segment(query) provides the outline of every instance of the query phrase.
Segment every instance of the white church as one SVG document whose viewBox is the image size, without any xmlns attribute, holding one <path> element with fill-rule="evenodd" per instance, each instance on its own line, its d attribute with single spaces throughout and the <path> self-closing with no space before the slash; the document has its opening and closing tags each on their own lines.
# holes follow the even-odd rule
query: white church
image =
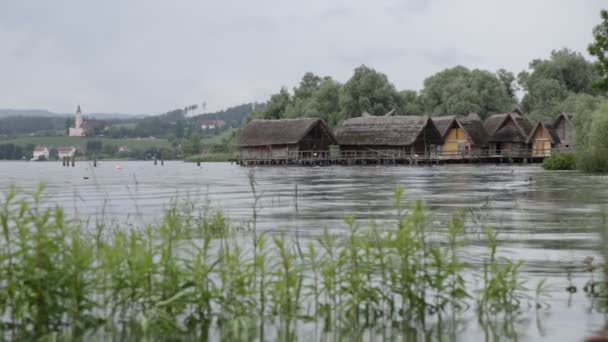
<svg viewBox="0 0 608 342">
<path fill-rule="evenodd" d="M 77 137 L 81 137 L 86 135 L 86 130 L 83 126 L 83 120 L 80 105 L 78 105 L 75 117 L 75 122 L 74 127 L 70 127 L 69 130 L 69 136 Z"/>
</svg>

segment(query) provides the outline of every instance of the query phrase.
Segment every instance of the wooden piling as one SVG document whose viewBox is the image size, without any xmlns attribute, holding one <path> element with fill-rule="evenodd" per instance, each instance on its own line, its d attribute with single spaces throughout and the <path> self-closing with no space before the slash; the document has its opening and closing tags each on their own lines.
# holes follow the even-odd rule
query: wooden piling
<svg viewBox="0 0 608 342">
<path fill-rule="evenodd" d="M 75 157 L 74 155 L 71 159 L 72 167 L 76 166 L 75 165 Z"/>
</svg>

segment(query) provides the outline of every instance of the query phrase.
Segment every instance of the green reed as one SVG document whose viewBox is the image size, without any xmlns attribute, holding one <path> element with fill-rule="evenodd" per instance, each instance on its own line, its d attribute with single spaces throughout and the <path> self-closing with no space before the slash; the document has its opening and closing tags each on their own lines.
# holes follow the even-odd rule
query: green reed
<svg viewBox="0 0 608 342">
<path fill-rule="evenodd" d="M 327 227 L 318 237 L 304 240 L 298 236 L 272 235 L 236 229 L 220 211 L 171 208 L 159 223 L 139 228 L 109 229 L 100 225 L 91 230 L 79 222 L 66 219 L 62 209 L 43 206 L 43 186 L 31 196 L 27 197 L 12 188 L 6 193 L 0 207 L 2 238 L 0 246 L 0 328 L 5 339 L 55 338 L 74 339 L 108 335 L 123 339 L 133 336 L 150 339 L 161 337 L 184 337 L 205 340 L 215 335 L 230 340 L 297 339 L 298 326 L 314 324 L 315 339 L 321 334 L 336 340 L 345 333 L 361 337 L 371 326 L 405 330 L 442 321 L 441 316 L 458 314 L 470 306 L 477 292 L 478 309 L 493 313 L 518 311 L 525 297 L 522 277 L 518 274 L 522 263 L 496 257 L 498 243 L 495 232 L 487 231 L 489 254 L 480 273 L 469 267 L 459 256 L 459 249 L 467 236 L 465 214 L 455 212 L 446 223 L 446 229 L 432 234 L 432 217 L 421 201 L 403 202 L 403 188 L 396 188 L 394 201 L 397 222 L 361 224 L 352 214 L 345 218 L 346 230 L 334 235 Z M 465 280 L 467 273 L 483 280 L 481 287 Z"/>
</svg>

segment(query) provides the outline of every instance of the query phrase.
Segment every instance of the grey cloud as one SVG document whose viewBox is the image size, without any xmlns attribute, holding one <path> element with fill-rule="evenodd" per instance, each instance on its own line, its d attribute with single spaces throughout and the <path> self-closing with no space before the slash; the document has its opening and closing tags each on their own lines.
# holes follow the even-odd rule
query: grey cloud
<svg viewBox="0 0 608 342">
<path fill-rule="evenodd" d="M 0 1 L 0 73 L 4 82 L 0 86 L 0 103 L 2 107 L 25 108 L 45 108 L 60 112 L 71 112 L 78 101 L 91 111 L 110 112 L 157 113 L 193 102 L 207 101 L 210 110 L 250 101 L 263 101 L 281 86 L 293 87 L 306 71 L 332 76 L 342 82 L 347 80 L 355 66 L 365 64 L 387 74 L 399 89 L 418 89 L 424 78 L 444 68 L 459 64 L 493 70 L 503 67 L 515 72 L 522 71 L 533 58 L 545 58 L 552 49 L 567 46 L 582 52 L 591 39 L 591 28 L 598 22 L 603 0 L 586 0 L 582 7 L 579 0 L 513 0 L 509 2 L 478 0 L 447 1 L 441 0 L 332 0 L 310 0 L 303 2 L 276 0 L 229 0 L 217 1 L 183 0 L 172 2 L 164 0 L 51 0 Z"/>
<path fill-rule="evenodd" d="M 482 58 L 476 55 L 470 54 L 455 48 L 445 48 L 447 49 L 435 50 L 424 53 L 428 60 L 432 63 L 437 66 L 442 67 L 452 67 L 458 65 L 473 66 L 482 62 Z"/>
</svg>

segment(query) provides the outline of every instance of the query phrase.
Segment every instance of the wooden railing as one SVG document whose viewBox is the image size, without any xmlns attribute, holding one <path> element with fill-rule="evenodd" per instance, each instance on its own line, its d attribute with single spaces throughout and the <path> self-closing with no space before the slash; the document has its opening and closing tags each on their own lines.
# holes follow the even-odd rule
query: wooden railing
<svg viewBox="0 0 608 342">
<path fill-rule="evenodd" d="M 420 154 L 400 151 L 364 150 L 319 151 L 312 150 L 306 151 L 290 151 L 286 154 L 278 156 L 262 156 L 243 158 L 240 160 L 283 160 L 296 161 L 333 160 L 338 161 L 349 160 L 353 161 L 364 160 L 456 160 L 462 160 L 512 158 L 542 158 L 548 156 L 552 153 L 566 151 L 570 151 L 570 149 L 547 149 L 543 150 L 521 149 L 506 149 L 493 151 L 476 149 L 472 151 L 429 151 Z"/>
</svg>

